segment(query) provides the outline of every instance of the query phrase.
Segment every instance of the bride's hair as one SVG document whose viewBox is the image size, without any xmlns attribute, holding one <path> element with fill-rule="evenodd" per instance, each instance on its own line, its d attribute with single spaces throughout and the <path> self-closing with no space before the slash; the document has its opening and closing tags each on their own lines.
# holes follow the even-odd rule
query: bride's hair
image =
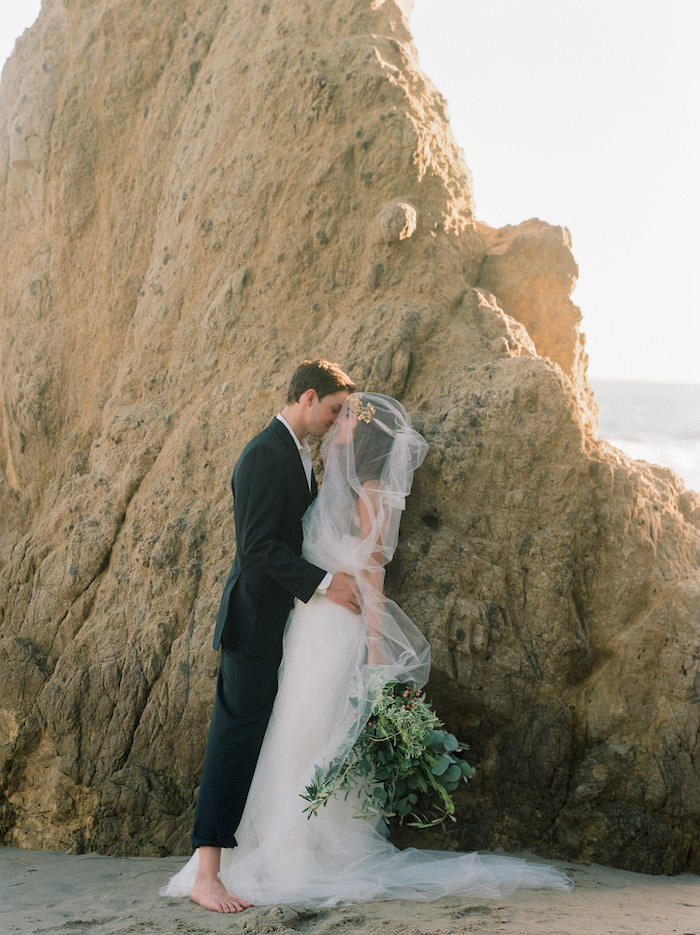
<svg viewBox="0 0 700 935">
<path fill-rule="evenodd" d="M 355 471 L 360 485 L 370 481 L 380 481 L 383 472 L 395 440 L 398 424 L 397 413 L 391 408 L 374 405 L 378 403 L 378 394 L 373 394 L 375 404 L 365 401 L 359 393 L 351 397 L 349 407 L 354 410 L 357 419 L 352 436 Z"/>
<path fill-rule="evenodd" d="M 325 436 L 320 450 L 327 472 L 330 466 L 329 459 L 334 462 L 334 483 L 345 482 L 357 495 L 364 483 L 375 480 L 383 491 L 406 498 L 410 490 L 413 472 L 423 459 L 428 446 L 424 439 L 411 428 L 410 418 L 400 402 L 383 394 L 365 392 L 351 394 L 344 402 L 336 424 Z"/>
</svg>

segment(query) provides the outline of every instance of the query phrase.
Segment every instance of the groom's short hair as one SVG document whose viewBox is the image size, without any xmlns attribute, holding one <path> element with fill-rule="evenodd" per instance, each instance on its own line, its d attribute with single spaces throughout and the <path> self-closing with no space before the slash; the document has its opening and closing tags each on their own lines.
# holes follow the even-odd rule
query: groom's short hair
<svg viewBox="0 0 700 935">
<path fill-rule="evenodd" d="M 302 361 L 292 376 L 288 392 L 287 403 L 292 403 L 298 401 L 301 395 L 309 389 L 315 390 L 319 399 L 343 390 L 349 393 L 354 392 L 355 386 L 350 377 L 336 364 L 323 359 Z"/>
</svg>

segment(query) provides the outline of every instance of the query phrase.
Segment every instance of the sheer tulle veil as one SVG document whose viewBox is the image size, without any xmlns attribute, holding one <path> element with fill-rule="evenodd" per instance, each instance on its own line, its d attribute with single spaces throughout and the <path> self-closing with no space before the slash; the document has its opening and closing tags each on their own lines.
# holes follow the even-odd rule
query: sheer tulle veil
<svg viewBox="0 0 700 935">
<path fill-rule="evenodd" d="M 424 438 L 412 428 L 408 414 L 398 401 L 377 393 L 353 393 L 344 403 L 336 423 L 326 435 L 321 446 L 321 455 L 324 466 L 323 484 L 318 497 L 303 519 L 305 545 L 316 547 L 320 538 L 330 546 L 328 558 L 344 565 L 348 557 L 339 544 L 347 545 L 346 535 L 355 539 L 359 536 L 356 524 L 357 512 L 353 501 L 359 498 L 365 502 L 373 518 L 372 528 L 362 534 L 363 544 L 369 555 L 380 552 L 385 565 L 390 561 L 396 548 L 400 519 L 411 488 L 414 473 L 427 454 L 428 446 Z M 368 559 L 361 566 L 362 571 L 375 568 L 376 559 Z"/>
<path fill-rule="evenodd" d="M 332 430 L 326 434 L 321 451 L 324 468 L 323 484 L 316 500 L 303 519 L 304 540 L 303 553 L 310 561 L 330 571 L 344 571 L 353 576 L 359 591 L 363 614 L 368 623 L 368 641 L 377 641 L 381 645 L 369 646 L 369 658 L 421 686 L 427 681 L 430 663 L 429 648 L 424 638 L 397 605 L 383 595 L 384 572 L 396 549 L 400 522 L 415 471 L 426 455 L 428 447 L 421 435 L 411 428 L 410 420 L 403 406 L 392 398 L 376 393 L 356 393 L 348 397 Z"/>
</svg>

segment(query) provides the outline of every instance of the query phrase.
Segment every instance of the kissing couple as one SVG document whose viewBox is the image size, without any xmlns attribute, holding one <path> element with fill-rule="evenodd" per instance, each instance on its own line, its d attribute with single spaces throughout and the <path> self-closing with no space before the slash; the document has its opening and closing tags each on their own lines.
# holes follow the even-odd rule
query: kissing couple
<svg viewBox="0 0 700 935">
<path fill-rule="evenodd" d="M 336 364 L 323 360 L 303 361 L 292 375 L 285 407 L 244 449 L 234 468 L 232 484 L 237 549 L 216 619 L 214 646 L 222 655 L 194 822 L 192 858 L 161 891 L 162 896 L 188 896 L 206 908 L 221 912 L 239 912 L 255 904 L 329 905 L 374 899 L 434 899 L 449 894 L 498 899 L 520 886 L 570 889 L 570 879 L 556 869 L 515 858 L 393 847 L 383 821 L 356 817 L 360 792 L 333 798 L 314 817 L 306 817 L 302 795 L 321 769 L 348 756 L 372 709 L 366 702 L 378 679 L 424 686 L 430 671 L 430 646 L 415 625 L 384 592 L 385 568 L 396 550 L 400 520 L 416 471 L 429 449 L 400 402 L 380 393 L 356 392 L 353 382 Z M 323 483 L 318 492 L 307 436 L 322 437 Z"/>
</svg>

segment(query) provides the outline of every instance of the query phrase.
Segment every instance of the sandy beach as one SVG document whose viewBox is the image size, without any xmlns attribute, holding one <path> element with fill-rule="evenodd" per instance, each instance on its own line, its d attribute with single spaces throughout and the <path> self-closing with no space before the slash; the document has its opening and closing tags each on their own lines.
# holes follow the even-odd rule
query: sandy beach
<svg viewBox="0 0 700 935">
<path fill-rule="evenodd" d="M 363 935 L 458 935 L 462 933 L 534 935 L 700 935 L 700 877 L 688 874 L 672 877 L 649 876 L 595 865 L 584 866 L 560 861 L 549 861 L 569 873 L 576 886 L 571 893 L 521 890 L 502 900 L 486 901 L 450 897 L 427 903 L 397 901 L 365 903 L 320 910 L 282 906 L 253 908 L 237 915 L 220 915 L 202 910 L 190 901 L 160 898 L 157 890 L 184 862 L 183 858 L 114 858 L 91 854 L 77 856 L 61 853 L 4 848 L 0 850 L 0 932 L 4 935 L 42 935 L 49 932 L 64 935 L 206 935 L 225 932 L 270 935 L 301 932 L 323 935 L 342 932 Z"/>
</svg>

